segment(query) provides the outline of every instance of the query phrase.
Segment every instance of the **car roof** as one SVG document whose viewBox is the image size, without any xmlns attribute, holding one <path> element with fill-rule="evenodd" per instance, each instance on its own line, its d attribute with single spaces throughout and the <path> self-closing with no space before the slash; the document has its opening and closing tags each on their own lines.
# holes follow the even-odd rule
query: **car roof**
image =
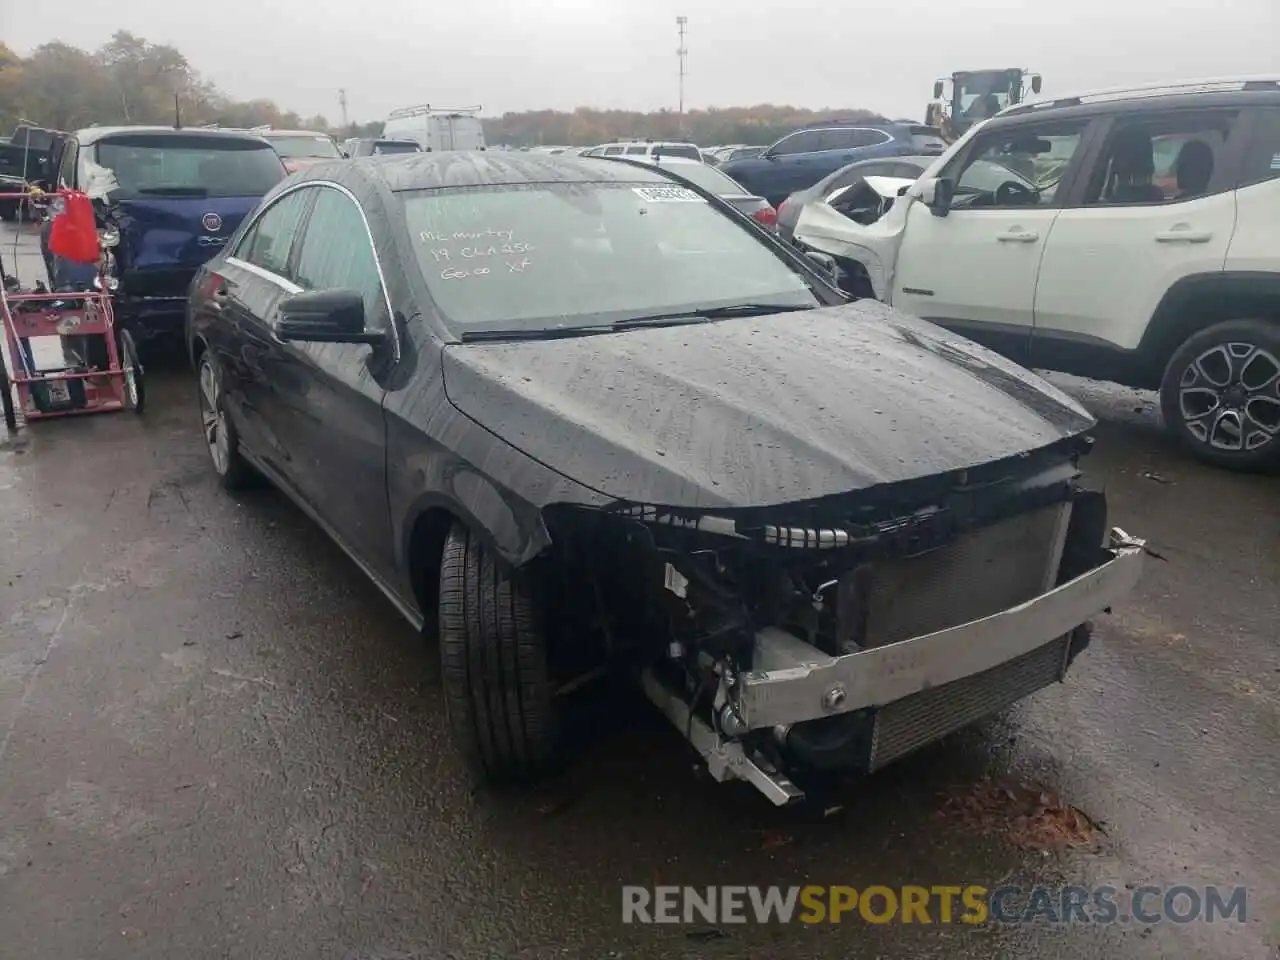
<svg viewBox="0 0 1280 960">
<path fill-rule="evenodd" d="M 88 145 L 111 136 L 138 134 L 154 135 L 195 136 L 214 138 L 234 139 L 244 141 L 263 142 L 263 137 L 246 131 L 193 127 L 149 126 L 137 125 L 130 126 L 89 127 L 76 131 L 75 136 L 80 145 Z"/>
<path fill-rule="evenodd" d="M 1280 75 L 1254 77 L 1216 78 L 1093 91 L 1039 98 L 1007 107 L 985 123 L 993 129 L 1049 118 L 1055 119 L 1088 118 L 1138 112 L 1148 112 L 1153 109 L 1168 110 L 1256 105 L 1280 106 Z"/>
<path fill-rule="evenodd" d="M 400 191 L 472 186 L 493 186 L 542 183 L 669 182 L 659 173 L 659 168 L 632 166 L 607 159 L 599 159 L 566 154 L 538 154 L 513 151 L 440 151 L 363 157 L 346 162 L 369 177 L 382 181 L 391 191 Z M 320 164 L 302 171 L 301 179 L 325 178 L 328 164 Z"/>
<path fill-rule="evenodd" d="M 264 138 L 269 139 L 274 136 L 305 136 L 332 139 L 329 134 L 319 131 L 296 129 L 271 129 L 258 132 Z"/>
</svg>

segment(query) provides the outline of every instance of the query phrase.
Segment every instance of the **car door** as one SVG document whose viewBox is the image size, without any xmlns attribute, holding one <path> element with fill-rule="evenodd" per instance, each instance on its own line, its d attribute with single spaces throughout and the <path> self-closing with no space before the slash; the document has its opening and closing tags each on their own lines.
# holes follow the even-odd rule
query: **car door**
<svg viewBox="0 0 1280 960">
<path fill-rule="evenodd" d="M 890 302 L 901 309 L 954 329 L 1020 359 L 1026 352 L 1034 320 L 1036 280 L 1041 258 L 1060 209 L 1061 199 L 1078 170 L 1091 122 L 1083 119 L 1007 126 L 978 135 L 941 170 L 941 177 L 954 185 L 954 198 L 942 215 L 922 202 L 911 202 L 891 284 Z"/>
<path fill-rule="evenodd" d="M 1137 347 L 1162 297 L 1181 277 L 1222 271 L 1236 219 L 1235 170 L 1243 139 L 1238 109 L 1144 110 L 1119 114 L 1110 120 L 1087 175 L 1080 177 L 1071 199 L 1059 215 L 1045 249 L 1035 296 L 1034 362 L 1050 367 L 1063 366 L 1069 352 L 1079 345 L 1129 350 Z"/>
<path fill-rule="evenodd" d="M 290 261 L 300 226 L 314 197 L 314 191 L 306 188 L 287 191 L 262 208 L 217 269 L 215 299 L 220 305 L 220 319 L 210 348 L 217 351 L 224 396 L 242 441 L 252 453 L 285 481 L 292 483 L 291 455 L 279 430 L 277 384 L 270 374 L 283 346 L 275 337 L 271 327 L 280 301 L 298 291 Z"/>
<path fill-rule="evenodd" d="M 386 494 L 384 399 L 384 380 L 395 358 L 394 338 L 387 346 L 372 347 L 364 344 L 287 342 L 279 346 L 278 359 L 268 374 L 279 401 L 280 429 L 292 458 L 291 467 L 297 490 L 344 545 L 385 580 L 394 577 L 393 547 Z M 316 197 L 295 252 L 294 275 L 300 291 L 353 290 L 363 295 L 367 329 L 387 330 L 396 335 L 374 243 L 361 206 L 348 190 L 326 183 L 312 189 Z"/>
</svg>

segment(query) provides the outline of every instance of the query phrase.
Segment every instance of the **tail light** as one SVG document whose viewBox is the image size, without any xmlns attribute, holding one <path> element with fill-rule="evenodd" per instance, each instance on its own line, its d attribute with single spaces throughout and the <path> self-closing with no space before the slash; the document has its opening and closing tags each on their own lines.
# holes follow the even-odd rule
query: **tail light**
<svg viewBox="0 0 1280 960">
<path fill-rule="evenodd" d="M 777 220 L 777 212 L 773 206 L 768 205 L 750 215 L 759 223 L 771 229 L 776 228 Z"/>
</svg>

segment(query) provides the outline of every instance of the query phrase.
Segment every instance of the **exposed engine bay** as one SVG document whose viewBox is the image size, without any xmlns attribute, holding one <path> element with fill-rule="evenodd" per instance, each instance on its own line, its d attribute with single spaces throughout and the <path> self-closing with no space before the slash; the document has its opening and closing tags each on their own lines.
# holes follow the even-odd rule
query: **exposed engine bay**
<svg viewBox="0 0 1280 960">
<path fill-rule="evenodd" d="M 705 757 L 717 779 L 746 778 L 780 805 L 804 795 L 795 779 L 823 769 L 870 772 L 1059 679 L 1088 639 L 1087 620 L 1107 606 L 1106 594 L 1128 591 L 1140 565 L 1141 547 L 1121 534 L 1108 549 L 1105 499 L 1081 486 L 1075 459 L 1088 445 L 1078 438 L 1062 446 L 975 469 L 809 503 L 712 514 L 628 503 L 592 513 L 574 509 L 554 520 L 577 582 L 591 585 L 593 620 L 601 626 L 611 652 L 632 661 L 646 693 Z M 1067 603 L 1067 585 L 1116 561 L 1120 544 L 1127 569 Z"/>
</svg>

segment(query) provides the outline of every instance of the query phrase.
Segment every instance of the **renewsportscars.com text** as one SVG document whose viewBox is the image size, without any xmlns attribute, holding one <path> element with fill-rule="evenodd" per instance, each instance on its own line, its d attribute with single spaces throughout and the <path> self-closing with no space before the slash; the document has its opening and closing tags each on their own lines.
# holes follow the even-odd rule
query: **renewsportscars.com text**
<svg viewBox="0 0 1280 960">
<path fill-rule="evenodd" d="M 655 886 L 623 886 L 622 891 L 623 923 L 760 923 L 799 923 L 813 924 L 846 922 L 924 924 L 1052 923 L 1137 924 L 1247 921 L 1247 891 L 1244 887 L 1140 886 L 1132 890 L 1106 886 L 1036 887 L 961 885 L 852 887 L 811 885 L 786 887 L 732 886 L 705 887 Z"/>
</svg>

